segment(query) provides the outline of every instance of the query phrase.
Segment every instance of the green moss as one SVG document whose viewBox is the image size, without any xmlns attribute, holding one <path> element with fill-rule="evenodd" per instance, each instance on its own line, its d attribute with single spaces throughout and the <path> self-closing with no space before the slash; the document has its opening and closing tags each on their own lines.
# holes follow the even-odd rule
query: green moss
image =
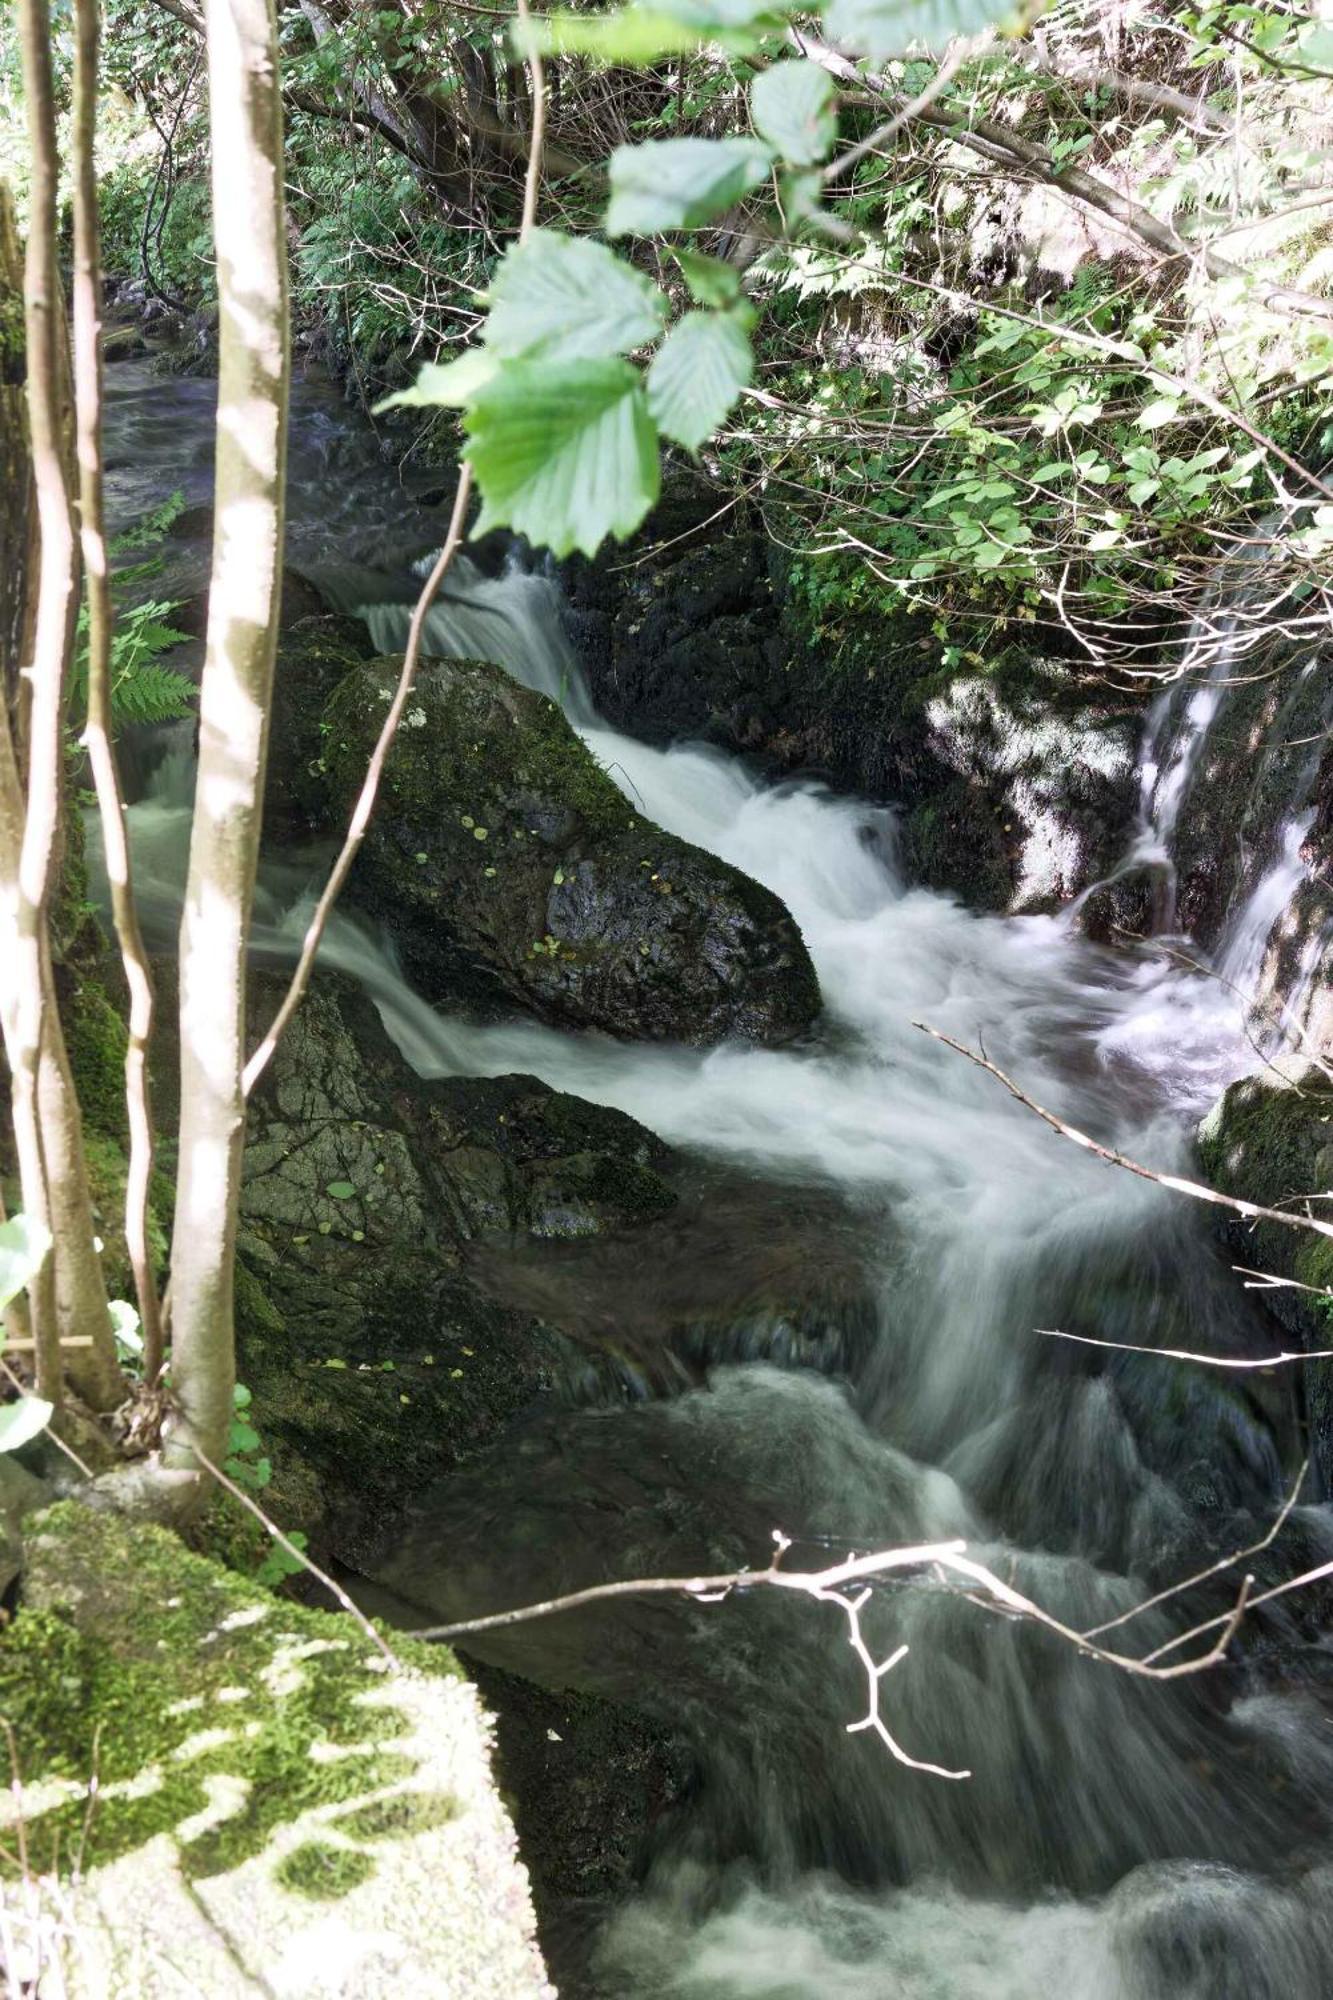
<svg viewBox="0 0 1333 2000">
<path fill-rule="evenodd" d="M 1268 1207 L 1283 1207 L 1329 1184 L 1333 1160 L 1323 1157 L 1333 1149 L 1333 1090 L 1312 1072 L 1295 1088 L 1277 1086 L 1261 1077 L 1247 1078 L 1231 1087 L 1200 1130 L 1199 1149 L 1204 1176 L 1223 1192 Z M 1317 1288 L 1333 1287 L 1333 1241 L 1272 1224 L 1257 1224 L 1246 1230 L 1253 1261 L 1261 1268 Z"/>
<path fill-rule="evenodd" d="M 127 1135 L 124 1064 L 128 1038 L 126 1026 L 99 983 L 86 977 L 77 983 L 62 1012 L 68 1053 L 84 1120 L 100 1132 L 119 1140 Z"/>
<path fill-rule="evenodd" d="M 446 816 L 466 814 L 484 829 L 512 815 L 527 795 L 549 802 L 575 816 L 589 833 L 617 833 L 638 822 L 616 785 L 592 756 L 555 703 L 513 683 L 493 665 L 478 661 L 450 661 L 423 674 L 396 742 L 390 773 L 393 799 L 408 818 L 428 825 Z M 399 673 L 397 661 L 373 661 L 343 677 L 325 709 L 326 763 L 337 787 L 360 777 L 368 744 L 382 722 L 386 695 Z M 493 864 L 495 850 L 477 841 L 477 867 Z M 429 715 L 433 727 L 411 727 L 412 706 Z M 450 759 L 441 765 L 440 744 L 449 745 Z"/>
<path fill-rule="evenodd" d="M 275 1872 L 282 1886 L 296 1893 L 318 1900 L 333 1900 L 349 1893 L 368 1879 L 375 1869 L 375 1856 L 353 1848 L 336 1847 L 326 1842 L 310 1841 L 296 1848 L 279 1863 Z"/>
<path fill-rule="evenodd" d="M 95 1773 L 100 1792 L 87 1832 L 86 1863 L 95 1867 L 165 1832 L 176 1835 L 182 1871 L 193 1878 L 223 1872 L 263 1850 L 274 1833 L 310 1808 L 369 1803 L 371 1795 L 412 1778 L 416 1761 L 396 1744 L 411 1727 L 404 1713 L 383 1700 L 383 1660 L 350 1623 L 280 1600 L 190 1552 L 169 1533 L 65 1503 L 40 1517 L 31 1533 L 24 1605 L 0 1641 L 0 1714 L 12 1725 L 24 1774 L 77 1780 L 77 1796 L 27 1813 L 28 1846 L 39 1868 L 80 1838 L 89 1811 L 83 1787 Z M 396 1648 L 412 1669 L 446 1677 L 459 1671 L 449 1655 L 407 1641 Z M 236 1801 L 219 1811 L 217 1796 Z"/>
</svg>

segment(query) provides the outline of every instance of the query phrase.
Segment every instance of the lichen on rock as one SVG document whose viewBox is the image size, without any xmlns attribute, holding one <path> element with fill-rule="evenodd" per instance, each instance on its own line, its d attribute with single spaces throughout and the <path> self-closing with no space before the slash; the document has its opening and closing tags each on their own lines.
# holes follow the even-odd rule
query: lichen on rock
<svg viewBox="0 0 1333 2000">
<path fill-rule="evenodd" d="M 446 2000 L 546 2000 L 551 1993 L 536 1949 L 527 1885 L 491 1774 L 488 1723 L 449 1653 L 396 1639 L 394 1667 L 351 1620 L 295 1606 L 188 1551 L 168 1532 L 64 1503 L 29 1524 L 22 1607 L 0 1640 L 0 1709 L 12 1727 L 23 1785 L 5 1793 L 10 1874 L 20 1811 L 31 1871 L 55 1882 L 63 1969 L 70 2000 L 164 2000 L 186 1990 L 238 2000 L 277 1993 L 302 2000 L 394 1991 Z"/>
</svg>

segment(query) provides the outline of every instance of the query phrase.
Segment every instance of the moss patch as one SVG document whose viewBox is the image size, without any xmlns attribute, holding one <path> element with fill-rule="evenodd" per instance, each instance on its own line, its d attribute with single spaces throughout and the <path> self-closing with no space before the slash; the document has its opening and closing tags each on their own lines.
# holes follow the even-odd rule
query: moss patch
<svg viewBox="0 0 1333 2000">
<path fill-rule="evenodd" d="M 250 1995 L 271 1987 L 235 1981 L 238 1963 L 268 1970 L 287 1951 L 306 1964 L 332 1906 L 339 1910 L 339 1953 L 366 1966 L 359 1990 L 535 1997 L 545 1990 L 511 1833 L 490 1780 L 487 1739 L 475 1698 L 447 1651 L 396 1640 L 394 1669 L 355 1624 L 272 1596 L 186 1549 L 169 1533 L 65 1502 L 30 1524 L 22 1608 L 0 1638 L 0 1713 L 12 1726 L 24 1782 L 23 1817 L 33 1869 L 60 1871 L 82 1854 L 71 1990 L 79 2000 L 184 1991 Z M 12 1823 L 0 1868 L 13 1872 Z M 176 1983 L 165 1987 L 153 1975 L 160 1958 Z"/>
</svg>

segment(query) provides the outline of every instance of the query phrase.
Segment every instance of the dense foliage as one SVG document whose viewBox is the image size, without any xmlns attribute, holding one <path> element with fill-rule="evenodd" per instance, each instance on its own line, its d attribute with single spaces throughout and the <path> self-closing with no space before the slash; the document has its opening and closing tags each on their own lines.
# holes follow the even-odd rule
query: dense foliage
<svg viewBox="0 0 1333 2000">
<path fill-rule="evenodd" d="M 1333 529 L 1332 495 L 1317 476 L 1331 440 L 1324 390 L 1333 362 L 1325 229 L 1333 42 L 1316 11 L 1247 4 L 1118 13 L 1069 5 L 1008 17 L 999 0 L 833 0 L 821 20 L 758 0 L 684 0 L 539 15 L 525 30 L 501 12 L 347 1 L 281 10 L 296 308 L 371 393 L 427 366 L 401 401 L 459 413 L 486 514 L 562 551 L 631 532 L 656 498 L 660 444 L 700 453 L 720 480 L 761 495 L 779 539 L 795 549 L 791 583 L 816 629 L 888 601 L 928 608 L 961 646 L 1012 620 L 1042 625 L 1097 662 L 1152 655 L 1217 556 L 1243 550 L 1253 521 L 1271 513 L 1286 562 L 1273 603 L 1298 617 Z M 177 305 L 206 303 L 210 287 L 199 40 L 193 9 L 115 0 L 105 190 L 111 262 Z M 522 251 L 513 247 L 533 108 L 523 50 L 545 53 L 544 230 Z M 438 419 L 425 419 L 419 448 L 448 448 Z"/>
</svg>

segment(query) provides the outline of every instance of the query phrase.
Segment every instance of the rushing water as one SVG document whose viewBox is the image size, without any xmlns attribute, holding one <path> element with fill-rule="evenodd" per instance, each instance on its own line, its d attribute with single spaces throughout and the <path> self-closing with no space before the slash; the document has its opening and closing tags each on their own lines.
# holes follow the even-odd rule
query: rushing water
<svg viewBox="0 0 1333 2000">
<path fill-rule="evenodd" d="M 561 701 L 589 747 L 643 814 L 762 879 L 789 903 L 816 960 L 827 1010 L 818 1034 L 794 1048 L 651 1049 L 523 1022 L 483 1026 L 430 1009 L 402 980 L 390 952 L 348 915 L 334 919 L 325 958 L 364 981 L 407 1060 L 422 1074 L 524 1072 L 631 1113 L 674 1143 L 775 1176 L 833 1186 L 883 1225 L 878 1334 L 853 1382 L 764 1366 L 718 1367 L 704 1387 L 671 1400 L 562 1412 L 491 1462 L 417 1531 L 397 1578 L 443 1610 L 481 1609 L 649 1563 L 674 1571 L 702 1554 L 680 1522 L 682 1494 L 760 1561 L 773 1528 L 797 1537 L 794 1561 L 901 1540 L 959 1535 L 1056 1614 L 1083 1628 L 1122 1615 L 1167 1581 L 1251 1540 L 1275 1514 L 1297 1455 L 1286 1386 L 1072 1347 L 1037 1329 L 1234 1354 L 1259 1352 L 1265 1327 L 1187 1204 L 1068 1145 L 918 1021 L 984 1049 L 1039 1101 L 1137 1158 L 1188 1172 L 1190 1127 L 1221 1083 L 1255 1064 L 1241 998 L 1164 957 L 1099 949 L 1056 918 L 984 919 L 903 879 L 891 815 L 810 785 L 763 787 L 740 762 L 703 748 L 651 749 L 600 724 L 562 634 L 554 587 L 531 574 L 488 581 L 465 571 L 429 628 L 436 651 L 486 654 Z M 615 1612 L 539 1628 L 504 1662 L 635 1700 L 692 1734 L 705 1778 L 636 1898 L 601 1929 L 588 1979 L 617 2000 L 1319 2000 L 1333 1990 L 1333 1873 L 1323 1845 L 1333 1743 L 1317 1695 L 1323 1643 L 1284 1607 L 1255 1620 L 1250 1664 L 1204 1680 L 1147 1685 L 925 1582 L 877 1594 L 865 1616 L 878 1655 L 907 1640 L 912 1651 L 885 1684 L 885 1713 L 912 1754 L 974 1772 L 958 1785 L 894 1765 L 873 1737 L 847 1734 L 866 1693 L 835 1616 L 784 1598 Z M 1152 719 L 1139 841 L 1164 853 L 1220 684 Z M 175 755 L 133 817 L 149 926 L 169 932 L 179 893 L 189 770 Z M 264 871 L 257 946 L 290 958 L 305 910 L 291 863 Z M 1233 1579 L 1152 1611 L 1123 1630 L 1144 1650 L 1230 1602 Z M 1306 1504 L 1257 1568 L 1281 1576 L 1333 1544 L 1323 1507 Z M 1281 903 L 1284 879 L 1265 877 L 1237 915 L 1223 962 L 1249 965 Z M 364 607 L 379 644 L 402 641 L 401 604 Z M 612 1498 L 625 1466 L 636 1468 L 639 1515 Z"/>
</svg>

